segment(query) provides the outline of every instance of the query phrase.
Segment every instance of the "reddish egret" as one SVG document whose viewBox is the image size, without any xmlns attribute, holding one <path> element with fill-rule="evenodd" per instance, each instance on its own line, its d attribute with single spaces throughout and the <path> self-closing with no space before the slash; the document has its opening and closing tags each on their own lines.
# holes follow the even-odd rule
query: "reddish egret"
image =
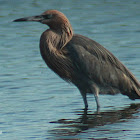
<svg viewBox="0 0 140 140">
<path fill-rule="evenodd" d="M 119 93 L 126 95 L 132 100 L 136 99 L 140 99 L 140 84 L 138 80 L 134 76 L 114 55 L 98 43 L 82 35 L 74 34 L 70 23 L 66 16 L 62 13 L 56 10 L 48 10 L 40 15 L 29 17 L 22 18 L 14 20 L 15 22 L 28 21 L 36 21 L 48 25 L 50 28 L 43 32 L 40 39 L 40 50 L 42 57 L 48 66 L 50 68 L 63 79 L 68 82 L 72 82 L 79 90 L 82 95 L 86 110 L 88 107 L 87 99 L 86 97 L 87 93 L 93 93 L 95 97 L 97 108 L 99 108 L 98 94 L 109 94 L 113 95 Z"/>
</svg>

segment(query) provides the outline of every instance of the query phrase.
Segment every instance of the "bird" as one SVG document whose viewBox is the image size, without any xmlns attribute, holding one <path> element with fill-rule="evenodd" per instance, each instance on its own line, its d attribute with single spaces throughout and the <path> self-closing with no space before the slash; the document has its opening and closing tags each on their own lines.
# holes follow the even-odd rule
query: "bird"
<svg viewBox="0 0 140 140">
<path fill-rule="evenodd" d="M 90 93 L 94 95 L 96 103 L 98 110 L 100 107 L 99 98 L 99 94 L 107 94 L 114 95 L 120 93 L 129 97 L 131 100 L 140 99 L 140 82 L 136 78 L 125 65 L 121 62 L 108 50 L 97 42 L 85 36 L 79 34 L 75 34 L 72 27 L 70 22 L 66 16 L 61 12 L 57 10 L 48 10 L 39 15 L 21 18 L 14 20 L 14 22 L 18 22 L 31 21 L 39 22 L 48 26 L 49 28 L 45 30 L 42 34 L 40 38 L 40 52 L 43 59 L 49 68 L 57 74 L 61 78 L 67 82 L 75 85 L 79 90 L 82 96 L 84 104 L 84 108 L 88 110 L 87 94 Z"/>
</svg>

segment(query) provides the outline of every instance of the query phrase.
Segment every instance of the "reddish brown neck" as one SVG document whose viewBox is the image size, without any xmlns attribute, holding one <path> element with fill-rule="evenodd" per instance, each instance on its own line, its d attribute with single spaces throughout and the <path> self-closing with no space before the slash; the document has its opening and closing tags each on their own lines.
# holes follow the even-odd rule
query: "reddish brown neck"
<svg viewBox="0 0 140 140">
<path fill-rule="evenodd" d="M 61 34 L 60 32 L 61 36 L 60 40 L 59 44 L 60 43 L 57 47 L 59 48 L 57 49 L 63 49 L 61 48 L 65 47 L 66 44 L 71 40 L 73 35 L 73 31 L 71 25 L 69 24 L 63 24 L 61 28 Z"/>
<path fill-rule="evenodd" d="M 46 31 L 48 32 L 47 39 L 48 46 L 51 51 L 56 51 L 60 50 L 64 47 L 65 47 L 66 44 L 71 40 L 73 35 L 73 31 L 71 26 L 69 22 L 67 23 L 63 24 L 62 23 L 60 27 L 60 25 L 55 27 L 56 28 L 51 28 L 48 30 Z"/>
</svg>

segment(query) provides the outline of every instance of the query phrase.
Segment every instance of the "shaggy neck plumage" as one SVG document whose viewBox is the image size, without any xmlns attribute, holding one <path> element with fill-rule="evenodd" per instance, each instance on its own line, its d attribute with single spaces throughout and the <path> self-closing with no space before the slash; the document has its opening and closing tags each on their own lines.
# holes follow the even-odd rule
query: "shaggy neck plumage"
<svg viewBox="0 0 140 140">
<path fill-rule="evenodd" d="M 57 47 L 58 49 L 62 49 L 64 46 L 65 48 L 65 46 L 72 38 L 73 34 L 72 27 L 69 25 L 63 25 L 61 29 L 61 37 L 59 43 Z"/>
<path fill-rule="evenodd" d="M 62 50 L 63 46 L 64 48 L 66 44 L 72 39 L 73 33 L 72 28 L 69 22 L 68 21 L 66 22 L 65 23 L 60 25 L 56 25 L 55 28 L 49 28 L 51 29 L 47 30 L 48 34 L 47 41 L 48 46 L 51 52 L 55 52 L 55 53 Z"/>
</svg>

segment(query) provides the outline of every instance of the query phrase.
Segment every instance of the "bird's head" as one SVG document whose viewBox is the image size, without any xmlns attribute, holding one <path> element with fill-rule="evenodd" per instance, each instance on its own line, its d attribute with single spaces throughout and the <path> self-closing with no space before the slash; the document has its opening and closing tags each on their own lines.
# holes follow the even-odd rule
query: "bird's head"
<svg viewBox="0 0 140 140">
<path fill-rule="evenodd" d="M 64 14 L 56 10 L 48 10 L 46 11 L 40 15 L 39 15 L 28 17 L 20 18 L 13 21 L 16 22 L 20 22 L 29 21 L 33 21 L 40 22 L 40 23 L 48 25 L 51 29 L 56 29 L 62 27 L 63 27 L 64 23 L 65 24 L 69 26 L 70 26 L 69 20 L 67 18 Z"/>
</svg>

